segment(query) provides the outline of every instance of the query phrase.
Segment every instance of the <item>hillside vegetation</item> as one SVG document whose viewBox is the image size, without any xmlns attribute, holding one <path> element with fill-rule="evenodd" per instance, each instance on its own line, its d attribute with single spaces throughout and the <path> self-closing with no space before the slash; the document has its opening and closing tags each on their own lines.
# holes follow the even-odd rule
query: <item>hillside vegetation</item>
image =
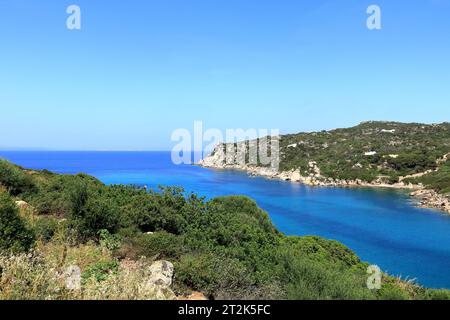
<svg viewBox="0 0 450 320">
<path fill-rule="evenodd" d="M 363 262 L 350 250 L 338 242 L 315 237 L 287 237 L 275 229 L 266 213 L 250 199 L 242 196 L 222 197 L 208 201 L 194 194 L 186 195 L 182 189 L 174 187 L 163 187 L 156 192 L 133 186 L 107 186 L 89 175 L 60 175 L 45 171 L 25 170 L 0 159 L 0 299 L 140 299 L 173 298 L 171 294 L 163 295 L 141 290 L 141 283 L 146 281 L 148 266 L 155 259 L 166 259 L 174 264 L 174 283 L 171 289 L 178 295 L 188 295 L 193 289 L 212 299 L 449 299 L 450 295 L 447 290 L 431 290 L 385 275 L 380 290 L 369 290 L 366 285 L 368 264 Z M 75 264 L 81 268 L 82 286 L 80 290 L 69 290 L 60 277 L 69 266 Z M 429 150 L 436 157 L 444 150 Z M 19 210 L 15 202 L 20 200 L 21 205 Z"/>
<path fill-rule="evenodd" d="M 397 182 L 399 177 L 436 169 L 438 160 L 450 152 L 450 123 L 429 125 L 414 123 L 408 124 L 393 122 L 381 122 L 374 121 L 362 123 L 356 127 L 309 133 L 289 134 L 281 137 L 280 142 L 281 151 L 280 170 L 300 169 L 303 174 L 309 174 L 309 161 L 315 161 L 323 176 L 338 179 L 360 179 L 369 182 L 379 178 L 383 179 L 387 182 Z"/>
</svg>

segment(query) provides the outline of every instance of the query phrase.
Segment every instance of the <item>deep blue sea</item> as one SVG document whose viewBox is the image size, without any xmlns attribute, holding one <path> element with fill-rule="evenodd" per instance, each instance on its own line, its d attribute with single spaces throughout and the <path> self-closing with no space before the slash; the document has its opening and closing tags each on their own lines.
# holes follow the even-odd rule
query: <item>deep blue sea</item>
<svg viewBox="0 0 450 320">
<path fill-rule="evenodd" d="M 258 205 L 267 211 L 277 228 L 288 235 L 317 235 L 342 242 L 353 250 L 364 260 L 377 265 L 390 274 L 415 279 L 422 285 L 439 288 L 450 288 L 450 215 L 446 215 L 434 210 L 415 207 L 413 201 L 405 191 L 374 189 L 352 189 L 321 187 L 312 187 L 256 177 L 249 177 L 244 173 L 226 170 L 212 170 L 189 165 L 172 165 L 169 152 L 5 152 L 0 151 L 0 156 L 27 168 L 46 169 L 60 173 L 77 173 L 81 172 L 91 174 L 107 184 L 137 184 L 155 188 L 159 185 L 183 186 L 187 191 L 194 191 L 209 198 L 214 196 L 238 194 L 250 196 L 257 201 Z"/>
</svg>

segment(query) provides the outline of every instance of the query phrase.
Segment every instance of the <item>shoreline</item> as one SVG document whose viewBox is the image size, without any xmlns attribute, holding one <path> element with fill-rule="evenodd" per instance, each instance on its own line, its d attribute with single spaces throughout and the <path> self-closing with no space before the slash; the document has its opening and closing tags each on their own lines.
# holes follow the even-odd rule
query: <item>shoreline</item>
<svg viewBox="0 0 450 320">
<path fill-rule="evenodd" d="M 371 183 L 365 182 L 359 179 L 351 180 L 337 179 L 327 178 L 320 175 L 320 171 L 315 165 L 315 163 L 310 163 L 311 168 L 318 174 L 305 177 L 300 174 L 299 170 L 284 171 L 278 172 L 265 167 L 243 166 L 234 164 L 230 165 L 222 163 L 217 163 L 218 158 L 213 156 L 209 156 L 195 164 L 196 165 L 205 168 L 223 170 L 232 170 L 244 172 L 251 176 L 257 176 L 269 179 L 275 179 L 292 183 L 298 183 L 313 187 L 328 187 L 351 188 L 377 188 L 396 189 L 409 191 L 409 196 L 413 198 L 417 207 L 435 209 L 440 211 L 445 214 L 450 214 L 450 200 L 444 196 L 431 189 L 427 189 L 422 185 L 400 182 L 393 184 L 379 182 Z"/>
</svg>

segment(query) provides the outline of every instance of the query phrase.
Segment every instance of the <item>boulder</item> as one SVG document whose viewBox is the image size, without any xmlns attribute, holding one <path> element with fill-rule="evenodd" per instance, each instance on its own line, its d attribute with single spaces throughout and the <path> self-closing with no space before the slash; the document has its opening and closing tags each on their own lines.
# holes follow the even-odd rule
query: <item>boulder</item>
<svg viewBox="0 0 450 320">
<path fill-rule="evenodd" d="M 22 200 L 18 200 L 20 201 L 16 201 L 15 203 L 18 208 L 22 210 L 27 209 L 31 207 L 28 203 Z"/>
<path fill-rule="evenodd" d="M 70 265 L 66 270 L 64 273 L 65 284 L 67 289 L 72 290 L 80 290 L 81 288 L 81 272 L 80 268 L 76 265 Z"/>
<path fill-rule="evenodd" d="M 289 181 L 293 181 L 295 182 L 300 181 L 301 177 L 301 175 L 299 171 L 300 170 L 296 170 L 292 172 L 289 178 L 291 180 Z"/>
<path fill-rule="evenodd" d="M 149 285 L 168 287 L 172 284 L 172 279 L 174 270 L 174 266 L 171 262 L 163 260 L 158 260 L 160 261 L 156 261 L 149 267 L 150 277 L 147 283 Z"/>
</svg>

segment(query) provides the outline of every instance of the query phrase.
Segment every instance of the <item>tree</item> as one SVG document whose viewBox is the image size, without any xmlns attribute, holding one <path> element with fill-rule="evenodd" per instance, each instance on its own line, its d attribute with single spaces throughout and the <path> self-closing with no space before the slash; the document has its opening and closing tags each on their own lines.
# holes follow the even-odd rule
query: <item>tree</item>
<svg viewBox="0 0 450 320">
<path fill-rule="evenodd" d="M 34 242 L 34 236 L 32 231 L 26 225 L 24 220 L 19 215 L 18 210 L 14 202 L 7 193 L 0 193 L 0 252 L 8 252 L 13 253 L 27 251 L 31 248 Z"/>
</svg>

